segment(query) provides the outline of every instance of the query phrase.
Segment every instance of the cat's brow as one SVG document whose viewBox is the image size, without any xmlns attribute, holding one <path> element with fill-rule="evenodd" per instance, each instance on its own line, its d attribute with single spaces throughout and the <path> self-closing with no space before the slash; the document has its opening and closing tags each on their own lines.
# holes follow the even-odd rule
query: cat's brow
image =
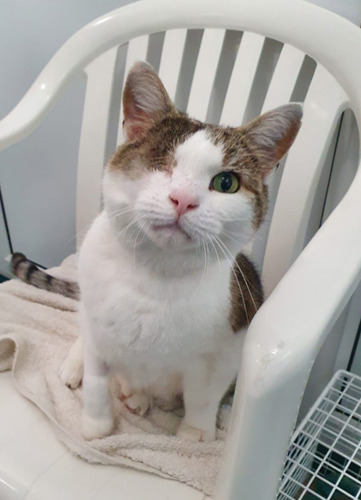
<svg viewBox="0 0 361 500">
<path fill-rule="evenodd" d="M 112 157 L 107 167 L 112 170 L 120 170 L 131 178 L 139 178 L 147 172 L 157 170 L 169 170 L 174 167 L 174 163 L 173 159 L 175 148 L 189 137 L 198 131 L 205 128 L 205 124 L 189 118 L 184 114 L 172 112 L 154 125 L 142 139 L 136 142 L 126 143 L 119 147 Z"/>
</svg>

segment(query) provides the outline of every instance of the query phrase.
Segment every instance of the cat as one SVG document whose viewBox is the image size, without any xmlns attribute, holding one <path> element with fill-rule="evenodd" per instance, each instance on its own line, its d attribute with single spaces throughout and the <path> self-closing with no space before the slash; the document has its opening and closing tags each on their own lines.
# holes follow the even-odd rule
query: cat
<svg viewBox="0 0 361 500">
<path fill-rule="evenodd" d="M 137 62 L 129 72 L 123 94 L 125 142 L 116 150 L 106 167 L 103 178 L 103 210 L 88 231 L 79 253 L 78 270 L 79 286 L 49 277 L 27 261 L 23 254 L 13 254 L 13 271 L 24 280 L 38 286 L 76 298 L 80 295 L 80 319 L 82 338 L 75 342 L 59 374 L 67 385 L 75 388 L 83 378 L 82 434 L 87 440 L 112 434 L 114 419 L 109 391 L 109 378 L 112 373 L 119 373 L 122 399 L 129 410 L 144 416 L 155 400 L 165 409 L 171 409 L 183 397 L 185 413 L 177 432 L 178 436 L 195 441 L 210 441 L 216 438 L 216 416 L 220 401 L 237 374 L 247 327 L 264 300 L 259 275 L 250 261 L 240 250 L 249 242 L 266 216 L 268 200 L 266 180 L 296 138 L 302 120 L 302 106 L 293 102 L 266 113 L 244 126 L 236 128 L 205 124 L 176 110 L 156 72 L 147 63 Z"/>
</svg>

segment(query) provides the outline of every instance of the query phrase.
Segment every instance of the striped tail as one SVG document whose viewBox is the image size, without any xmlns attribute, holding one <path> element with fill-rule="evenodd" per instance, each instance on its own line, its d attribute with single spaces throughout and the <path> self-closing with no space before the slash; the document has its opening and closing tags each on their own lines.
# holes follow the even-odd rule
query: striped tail
<svg viewBox="0 0 361 500">
<path fill-rule="evenodd" d="M 80 296 L 80 292 L 78 284 L 75 282 L 70 282 L 56 278 L 39 269 L 36 265 L 27 259 L 26 256 L 17 252 L 12 254 L 11 263 L 11 269 L 14 275 L 24 282 L 39 288 L 74 299 L 79 300 Z"/>
</svg>

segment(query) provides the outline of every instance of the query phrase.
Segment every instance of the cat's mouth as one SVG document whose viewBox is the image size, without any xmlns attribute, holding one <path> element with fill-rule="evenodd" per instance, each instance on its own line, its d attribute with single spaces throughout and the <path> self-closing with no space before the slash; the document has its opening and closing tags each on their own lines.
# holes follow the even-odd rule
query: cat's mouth
<svg viewBox="0 0 361 500">
<path fill-rule="evenodd" d="M 165 224 L 154 224 L 153 223 L 152 228 L 155 232 L 159 232 L 163 231 L 166 232 L 171 235 L 179 233 L 184 235 L 187 239 L 191 240 L 191 236 L 181 227 L 177 221 L 174 222 Z"/>
</svg>

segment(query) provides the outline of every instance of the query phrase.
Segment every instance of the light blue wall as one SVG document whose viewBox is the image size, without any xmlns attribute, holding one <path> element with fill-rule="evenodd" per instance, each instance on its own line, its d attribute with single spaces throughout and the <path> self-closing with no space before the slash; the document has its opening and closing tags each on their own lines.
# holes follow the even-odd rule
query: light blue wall
<svg viewBox="0 0 361 500">
<path fill-rule="evenodd" d="M 361 20 L 361 0 L 307 0 L 309 2 L 324 8 L 326 8 L 344 17 L 355 24 L 360 26 Z"/>
<path fill-rule="evenodd" d="M 77 151 L 84 86 L 84 82 L 79 80 L 68 90 L 39 129 L 31 136 L 20 144 L 0 153 L 0 180 L 6 207 L 14 248 L 25 253 L 31 258 L 47 266 L 55 265 L 75 249 L 74 226 L 75 191 Z M 62 0 L 58 2 L 45 0 L 13 0 L 0 2 L 0 31 L 1 35 L 0 54 L 1 77 L 0 82 L 0 118 L 4 117 L 17 103 L 58 48 L 76 31 L 95 18 L 109 11 L 126 4 L 130 0 Z M 3 232 L 0 230 L 0 261 L 7 251 Z"/>
</svg>

